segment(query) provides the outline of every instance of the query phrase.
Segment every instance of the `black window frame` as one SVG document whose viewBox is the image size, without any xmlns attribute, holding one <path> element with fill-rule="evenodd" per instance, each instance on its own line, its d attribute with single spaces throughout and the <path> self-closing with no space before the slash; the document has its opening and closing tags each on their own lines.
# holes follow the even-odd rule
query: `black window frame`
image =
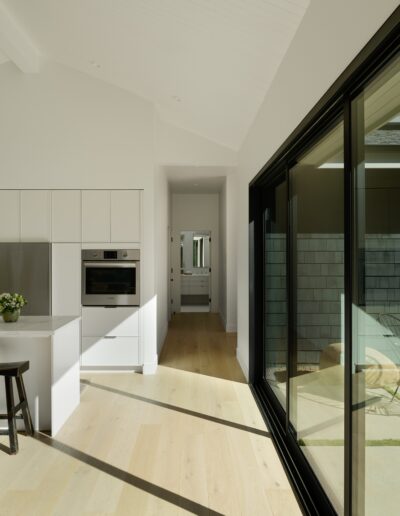
<svg viewBox="0 0 400 516">
<path fill-rule="evenodd" d="M 352 147 L 352 118 L 351 103 L 400 50 L 400 7 L 398 7 L 299 125 L 285 141 L 250 183 L 249 189 L 249 381 L 255 399 L 271 431 L 274 443 L 299 502 L 305 514 L 337 514 L 314 473 L 289 430 L 289 409 L 285 412 L 270 388 L 263 380 L 264 371 L 263 340 L 263 252 L 262 193 L 266 185 L 272 185 L 284 177 L 288 180 L 289 170 L 301 155 L 314 144 L 334 121 L 341 115 L 344 121 L 344 156 L 345 236 L 345 437 L 345 475 L 344 514 L 348 516 L 352 514 L 352 393 L 352 322 L 351 318 L 353 255 L 353 207 L 352 190 L 354 181 Z M 289 343 L 293 341 L 293 283 L 290 272 L 292 253 L 288 246 L 288 281 L 287 285 L 288 293 Z M 287 366 L 290 373 L 292 349 L 289 349 Z M 287 230 L 288 245 L 290 236 Z M 290 400 L 287 395 L 287 408 Z M 288 187 L 288 201 L 290 195 Z"/>
</svg>

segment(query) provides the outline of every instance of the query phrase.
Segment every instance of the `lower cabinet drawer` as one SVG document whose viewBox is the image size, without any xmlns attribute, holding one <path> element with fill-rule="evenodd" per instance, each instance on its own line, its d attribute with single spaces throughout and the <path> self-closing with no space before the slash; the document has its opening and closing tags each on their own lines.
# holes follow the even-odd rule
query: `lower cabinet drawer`
<svg viewBox="0 0 400 516">
<path fill-rule="evenodd" d="M 208 294 L 209 290 L 208 287 L 196 286 L 198 287 L 193 287 L 191 291 L 191 294 L 196 295 L 203 295 Z"/>
<path fill-rule="evenodd" d="M 139 352 L 138 337 L 82 337 L 82 349 L 81 366 L 135 366 L 139 365 Z"/>
<path fill-rule="evenodd" d="M 112 308 L 98 307 L 85 307 L 82 308 L 82 335 L 85 337 L 95 337 L 101 335 L 108 335 L 122 337 L 139 336 L 139 312 L 138 308 L 132 307 L 116 307 Z"/>
</svg>

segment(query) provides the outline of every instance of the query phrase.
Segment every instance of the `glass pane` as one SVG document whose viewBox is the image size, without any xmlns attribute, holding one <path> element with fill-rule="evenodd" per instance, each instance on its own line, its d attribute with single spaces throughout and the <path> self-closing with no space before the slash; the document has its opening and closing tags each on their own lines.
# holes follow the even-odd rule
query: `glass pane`
<svg viewBox="0 0 400 516">
<path fill-rule="evenodd" d="M 400 509 L 400 492 L 397 479 L 397 468 L 400 463 L 400 397 L 398 389 L 400 382 L 399 366 L 400 362 L 400 59 L 398 58 L 353 103 L 353 126 L 358 128 L 354 143 L 356 157 L 355 170 L 355 263 L 353 293 L 353 369 L 355 378 L 353 385 L 353 424 L 355 440 L 353 444 L 353 455 L 354 479 L 358 480 L 354 488 L 354 513 L 359 515 L 398 514 Z"/>
<path fill-rule="evenodd" d="M 286 268 L 286 238 L 287 216 L 287 190 L 286 183 L 282 183 L 276 187 L 266 189 L 264 197 L 264 265 L 265 269 L 264 280 L 264 362 L 265 377 L 281 404 L 286 410 L 287 350 L 287 319 Z"/>
<path fill-rule="evenodd" d="M 343 122 L 340 122 L 307 153 L 298 162 L 290 171 L 290 194 L 293 264 L 294 316 L 295 337 L 290 385 L 290 420 L 293 431 L 302 450 L 338 513 L 343 513 L 344 480 L 344 258 L 344 184 L 343 145 L 344 139 Z"/>
<path fill-rule="evenodd" d="M 86 267 L 86 294 L 136 294 L 136 269 L 132 267 L 127 268 L 95 267 Z"/>
</svg>

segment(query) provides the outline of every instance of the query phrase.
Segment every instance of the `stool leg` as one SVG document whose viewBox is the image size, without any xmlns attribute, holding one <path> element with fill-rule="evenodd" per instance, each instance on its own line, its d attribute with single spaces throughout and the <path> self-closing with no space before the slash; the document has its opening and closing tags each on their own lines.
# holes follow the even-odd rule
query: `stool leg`
<svg viewBox="0 0 400 516">
<path fill-rule="evenodd" d="M 24 421 L 25 427 L 27 434 L 32 436 L 34 432 L 33 427 L 31 416 L 28 404 L 22 376 L 16 376 L 16 383 L 19 395 L 19 399 L 22 404 L 21 408 Z"/>
<path fill-rule="evenodd" d="M 9 429 L 9 433 L 10 447 L 11 454 L 14 454 L 18 452 L 18 440 L 16 427 L 16 423 L 14 411 L 14 398 L 12 382 L 12 378 L 6 376 L 5 379 L 6 396 L 7 406 L 7 416 Z"/>
</svg>

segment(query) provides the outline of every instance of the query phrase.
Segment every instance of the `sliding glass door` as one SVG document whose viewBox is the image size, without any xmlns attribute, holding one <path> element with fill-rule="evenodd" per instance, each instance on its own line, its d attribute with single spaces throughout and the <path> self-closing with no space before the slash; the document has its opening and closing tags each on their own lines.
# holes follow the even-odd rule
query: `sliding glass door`
<svg viewBox="0 0 400 516">
<path fill-rule="evenodd" d="M 296 164 L 271 184 L 264 185 L 262 194 L 263 272 L 263 337 L 264 381 L 279 403 L 282 421 L 287 418 L 288 428 L 331 500 L 338 513 L 343 513 L 344 481 L 344 177 L 343 158 L 344 136 L 343 122 L 340 117 L 325 135 L 301 156 Z M 291 313 L 289 318 L 289 297 L 291 302 Z"/>
<path fill-rule="evenodd" d="M 265 380 L 273 391 L 282 408 L 286 410 L 287 359 L 288 345 L 287 266 L 287 187 L 285 179 L 281 179 L 278 183 L 264 188 L 263 195 L 263 260 L 265 273 L 264 278 L 264 364 Z"/>
<path fill-rule="evenodd" d="M 271 432 L 298 489 L 312 513 L 355 515 L 397 515 L 400 510 L 400 491 L 397 486 L 396 468 L 400 463 L 400 60 L 399 53 L 400 43 L 395 43 L 383 63 L 376 55 L 360 80 L 356 73 L 342 93 L 296 138 L 271 162 L 271 166 L 251 184 L 252 272 L 251 344 L 254 348 L 253 387 L 270 425 Z"/>
<path fill-rule="evenodd" d="M 400 498 L 396 472 L 400 462 L 400 327 L 400 57 L 387 67 L 352 103 L 353 125 L 358 129 L 354 134 L 354 223 L 353 322 L 353 359 L 355 380 L 353 384 L 353 424 L 354 432 L 353 455 L 353 470 L 356 481 L 354 503 L 354 513 L 372 515 L 380 514 L 391 515 L 399 514 Z"/>
<path fill-rule="evenodd" d="M 344 478 L 344 266 L 344 185 L 343 152 L 344 138 L 343 121 L 339 120 L 334 127 L 303 155 L 289 173 L 290 203 L 290 228 L 292 257 L 293 337 L 291 344 L 292 368 L 289 387 L 290 395 L 290 421 L 292 430 L 297 442 L 339 514 L 343 512 Z"/>
</svg>

